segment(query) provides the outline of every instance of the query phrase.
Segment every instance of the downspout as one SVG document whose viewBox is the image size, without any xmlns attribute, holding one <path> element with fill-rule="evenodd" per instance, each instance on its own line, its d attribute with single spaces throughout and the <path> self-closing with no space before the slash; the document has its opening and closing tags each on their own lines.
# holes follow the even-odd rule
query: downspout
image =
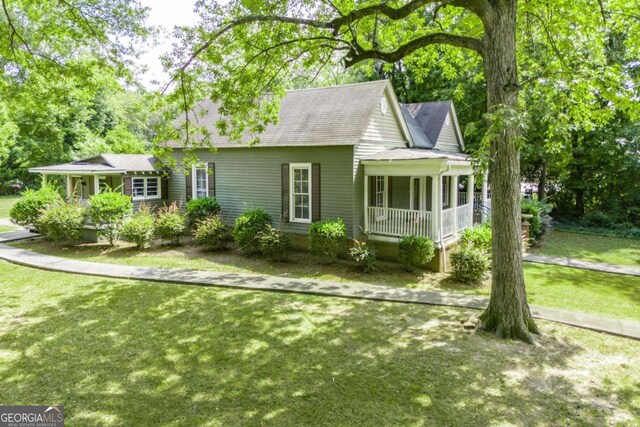
<svg viewBox="0 0 640 427">
<path fill-rule="evenodd" d="M 441 209 L 440 217 L 439 238 L 439 243 L 442 251 L 443 261 L 443 269 L 444 273 L 447 273 L 447 264 L 446 249 L 444 243 L 444 239 L 442 227 L 443 222 L 442 219 L 442 198 L 441 196 L 439 202 Z M 450 171 L 451 165 L 447 163 L 447 169 L 440 174 L 445 173 Z M 442 191 L 442 185 L 440 189 Z M 451 189 L 447 189 L 448 192 Z M 455 211 L 454 214 L 455 216 Z"/>
</svg>

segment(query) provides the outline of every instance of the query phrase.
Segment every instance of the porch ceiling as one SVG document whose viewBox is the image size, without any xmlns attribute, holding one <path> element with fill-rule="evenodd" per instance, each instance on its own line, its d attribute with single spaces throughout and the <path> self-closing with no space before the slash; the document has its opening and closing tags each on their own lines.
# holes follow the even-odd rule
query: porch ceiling
<svg viewBox="0 0 640 427">
<path fill-rule="evenodd" d="M 473 168 L 468 156 L 464 154 L 456 153 L 448 153 L 443 151 L 432 149 L 423 149 L 395 148 L 382 151 L 362 159 L 365 169 L 365 175 L 372 175 L 415 176 L 446 174 L 449 175 L 464 175 L 473 173 Z"/>
</svg>

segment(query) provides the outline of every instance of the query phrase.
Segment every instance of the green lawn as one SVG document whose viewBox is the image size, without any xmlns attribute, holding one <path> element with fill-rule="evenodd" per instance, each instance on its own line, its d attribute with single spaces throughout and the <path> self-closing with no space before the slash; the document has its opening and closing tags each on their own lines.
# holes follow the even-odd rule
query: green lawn
<svg viewBox="0 0 640 427">
<path fill-rule="evenodd" d="M 453 282 L 447 275 L 432 273 L 409 273 L 393 263 L 380 263 L 378 271 L 370 274 L 361 273 L 350 261 L 340 261 L 332 265 L 327 265 L 305 252 L 295 253 L 289 263 L 271 263 L 259 257 L 247 258 L 234 251 L 215 253 L 203 251 L 189 245 L 174 247 L 155 245 L 152 249 L 138 251 L 123 243 L 112 250 L 104 245 L 81 245 L 73 247 L 62 247 L 40 240 L 13 243 L 18 247 L 65 257 L 97 262 L 132 265 L 174 268 L 186 268 L 246 273 L 256 273 L 297 277 L 309 277 L 339 281 L 352 281 L 433 290 L 441 290 L 489 296 L 490 292 L 489 279 L 479 285 L 471 286 Z M 530 304 L 595 314 L 610 317 L 640 320 L 640 277 L 616 275 L 563 267 L 525 263 L 525 274 Z"/>
<path fill-rule="evenodd" d="M 547 255 L 580 259 L 591 261 L 597 261 L 625 265 L 640 266 L 640 240 L 629 239 L 592 235 L 558 231 L 552 231 L 544 240 L 539 248 L 533 248 L 531 252 Z"/>
<path fill-rule="evenodd" d="M 13 231 L 17 229 L 17 227 L 9 225 L 0 225 L 0 233 L 3 232 Z"/>
<path fill-rule="evenodd" d="M 540 321 L 543 334 L 537 346 L 498 340 L 491 335 L 465 331 L 459 322 L 476 313 L 459 309 L 403 304 L 378 303 L 344 299 L 105 279 L 40 271 L 0 262 L 0 402 L 6 405 L 31 404 L 64 404 L 68 425 L 437 425 L 529 425 L 533 419 L 537 425 L 603 425 L 617 423 L 640 424 L 640 342 Z"/>
<path fill-rule="evenodd" d="M 14 203 L 18 200 L 20 196 L 14 195 L 16 196 L 0 196 L 0 218 L 9 218 L 9 212 Z"/>
</svg>

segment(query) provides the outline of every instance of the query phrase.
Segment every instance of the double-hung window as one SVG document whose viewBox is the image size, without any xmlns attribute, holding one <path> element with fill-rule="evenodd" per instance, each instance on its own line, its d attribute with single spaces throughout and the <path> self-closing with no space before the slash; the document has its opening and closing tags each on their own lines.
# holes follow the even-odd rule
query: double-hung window
<svg viewBox="0 0 640 427">
<path fill-rule="evenodd" d="M 134 200 L 155 199 L 160 198 L 160 181 L 159 177 L 133 177 L 132 180 L 132 195 Z"/>
<path fill-rule="evenodd" d="M 209 191 L 208 173 L 207 164 L 202 164 L 200 165 L 194 165 L 192 173 L 193 185 L 192 184 L 193 191 L 192 198 L 196 199 L 201 198 L 208 197 Z"/>
<path fill-rule="evenodd" d="M 375 176 L 375 198 L 374 202 L 376 207 L 385 207 L 385 176 Z"/>
<path fill-rule="evenodd" d="M 312 181 L 311 164 L 290 164 L 290 212 L 292 213 L 291 222 L 311 222 L 311 210 L 312 198 L 311 191 Z"/>
</svg>

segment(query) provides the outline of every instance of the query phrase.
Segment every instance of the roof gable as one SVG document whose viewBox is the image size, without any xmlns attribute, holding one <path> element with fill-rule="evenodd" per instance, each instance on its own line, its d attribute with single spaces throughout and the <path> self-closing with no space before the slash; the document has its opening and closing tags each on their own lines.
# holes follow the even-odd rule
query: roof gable
<svg viewBox="0 0 640 427">
<path fill-rule="evenodd" d="M 443 131 L 449 126 L 453 125 L 453 130 L 459 151 L 464 151 L 464 145 L 453 103 L 450 99 L 445 101 L 405 104 L 403 105 L 418 125 L 422 130 L 428 141 L 432 144 L 431 147 L 424 146 L 424 148 L 438 148 L 438 142 L 440 142 Z"/>
</svg>

